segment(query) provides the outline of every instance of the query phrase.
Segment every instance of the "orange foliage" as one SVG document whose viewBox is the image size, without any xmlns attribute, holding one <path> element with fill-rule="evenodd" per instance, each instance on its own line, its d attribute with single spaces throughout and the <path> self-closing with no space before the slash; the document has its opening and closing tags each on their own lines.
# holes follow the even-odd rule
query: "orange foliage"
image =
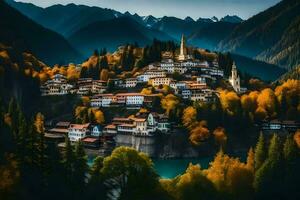
<svg viewBox="0 0 300 200">
<path fill-rule="evenodd" d="M 239 109 L 240 105 L 240 99 L 238 95 L 234 92 L 233 91 L 221 90 L 220 93 L 220 100 L 223 110 L 227 112 L 228 114 L 233 115 L 237 113 Z"/>
<path fill-rule="evenodd" d="M 204 141 L 209 138 L 210 134 L 210 133 L 207 127 L 207 122 L 205 121 L 201 121 L 191 130 L 189 138 L 190 142 L 194 145 L 199 145 Z"/>
<path fill-rule="evenodd" d="M 238 158 L 232 158 L 220 151 L 216 156 L 214 160 L 210 163 L 210 167 L 206 170 L 205 169 L 205 173 L 210 180 L 214 183 L 218 190 L 228 190 L 232 193 L 238 191 L 236 192 L 241 192 L 241 190 L 251 190 L 252 186 L 253 176 L 253 172 L 247 168 L 247 165 L 241 162 L 240 162 Z"/>
<path fill-rule="evenodd" d="M 260 94 L 258 95 L 257 100 L 258 107 L 257 111 L 258 113 L 261 112 L 261 113 L 264 112 L 270 117 L 272 117 L 276 116 L 276 97 L 273 91 L 269 88 L 262 90 Z"/>
<path fill-rule="evenodd" d="M 294 135 L 294 139 L 298 147 L 300 148 L 300 130 L 297 130 L 295 134 Z"/>
<path fill-rule="evenodd" d="M 227 140 L 227 136 L 224 128 L 223 127 L 219 127 L 215 129 L 213 133 L 215 140 L 219 145 L 223 147 L 225 144 Z"/>
<path fill-rule="evenodd" d="M 171 110 L 174 110 L 179 103 L 179 100 L 177 96 L 176 98 L 176 96 L 172 94 L 168 94 L 167 96 L 163 97 L 162 101 L 161 99 L 161 104 L 162 108 L 166 110 L 167 115 L 169 115 Z"/>
<path fill-rule="evenodd" d="M 182 119 L 183 125 L 188 128 L 191 129 L 195 124 L 196 123 L 197 111 L 194 107 L 190 106 L 185 109 L 184 108 Z"/>
</svg>

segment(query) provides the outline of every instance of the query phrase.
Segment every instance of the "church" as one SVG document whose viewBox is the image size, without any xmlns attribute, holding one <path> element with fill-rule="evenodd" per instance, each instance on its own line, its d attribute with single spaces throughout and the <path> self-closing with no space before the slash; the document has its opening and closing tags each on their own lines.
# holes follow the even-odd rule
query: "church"
<svg viewBox="0 0 300 200">
<path fill-rule="evenodd" d="M 231 76 L 229 77 L 229 81 L 233 88 L 237 93 L 241 93 L 240 81 L 240 77 L 239 77 L 235 63 L 233 63 L 232 67 Z"/>
<path fill-rule="evenodd" d="M 178 57 L 178 61 L 185 61 L 189 59 L 192 59 L 192 56 L 190 55 L 188 55 L 187 50 L 185 37 L 182 33 L 180 48 L 180 53 Z"/>
</svg>

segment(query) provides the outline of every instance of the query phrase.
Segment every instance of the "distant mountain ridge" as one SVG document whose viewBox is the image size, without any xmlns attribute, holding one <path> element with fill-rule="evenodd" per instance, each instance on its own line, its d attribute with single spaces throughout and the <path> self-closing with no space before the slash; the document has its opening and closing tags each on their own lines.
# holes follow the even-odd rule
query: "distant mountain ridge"
<svg viewBox="0 0 300 200">
<path fill-rule="evenodd" d="M 174 40 L 172 38 L 162 32 L 156 30 L 150 29 L 140 24 L 133 19 L 129 17 L 123 17 L 105 21 L 99 21 L 82 28 L 75 33 L 69 37 L 69 41 L 76 47 L 81 50 L 79 51 L 86 56 L 90 55 L 93 50 L 99 47 L 105 47 L 109 49 L 107 50 L 113 51 L 118 48 L 118 47 L 127 43 L 137 43 L 143 46 L 151 43 L 154 38 L 158 38 L 162 40 Z M 102 28 L 107 26 L 111 28 L 107 29 Z"/>
<path fill-rule="evenodd" d="M 299 64 L 300 63 L 299 54 L 300 44 L 299 40 L 300 30 L 299 26 L 300 8 L 300 0 L 283 0 L 274 6 L 254 16 L 237 26 L 230 35 L 220 42 L 218 50 L 234 52 L 249 57 L 261 59 L 265 61 L 280 65 L 287 68 L 290 68 Z"/>
<path fill-rule="evenodd" d="M 284 0 L 272 7 L 244 21 L 244 20 L 237 16 L 225 16 L 219 19 L 217 17 L 193 19 L 189 17 L 182 19 L 170 16 L 165 16 L 161 18 L 157 18 L 151 15 L 147 16 L 141 16 L 127 12 L 123 13 L 114 10 L 73 4 L 52 6 L 44 9 L 30 4 L 16 2 L 9 0 L 10 4 L 29 17 L 34 18 L 45 27 L 55 31 L 61 34 L 84 55 L 88 56 L 93 49 L 106 47 L 111 50 L 115 49 L 119 45 L 127 43 L 136 42 L 142 45 L 148 44 L 155 38 L 161 40 L 173 40 L 178 41 L 183 33 L 186 36 L 188 45 L 196 46 L 214 51 L 230 52 L 278 65 L 287 68 L 291 68 L 299 64 L 300 46 L 299 37 L 300 33 L 299 26 L 299 0 Z"/>
<path fill-rule="evenodd" d="M 4 1 L 0 1 L 0 25 L 1 29 L 0 34 L 0 43 L 3 43 L 4 45 L 11 46 L 20 50 L 21 51 L 25 51 L 33 53 L 40 59 L 49 64 L 54 64 L 58 63 L 65 64 L 70 62 L 74 62 L 79 61 L 82 59 L 81 55 L 60 35 L 52 31 L 45 28 L 23 15 L 15 9 L 6 4 Z"/>
</svg>

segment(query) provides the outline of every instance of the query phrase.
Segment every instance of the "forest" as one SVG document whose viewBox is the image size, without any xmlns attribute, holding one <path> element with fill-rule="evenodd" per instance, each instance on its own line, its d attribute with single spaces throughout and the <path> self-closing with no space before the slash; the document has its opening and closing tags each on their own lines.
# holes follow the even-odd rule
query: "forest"
<svg viewBox="0 0 300 200">
<path fill-rule="evenodd" d="M 241 162 L 238 158 L 230 157 L 222 149 L 217 153 L 207 169 L 202 169 L 200 165 L 190 164 L 184 173 L 172 179 L 161 179 L 156 172 L 151 159 L 145 154 L 128 147 L 120 147 L 115 149 L 109 157 L 97 157 L 92 166 L 88 166 L 86 154 L 80 141 L 74 147 L 66 139 L 65 148 L 62 152 L 56 145 L 45 141 L 44 134 L 44 116 L 39 112 L 31 119 L 27 119 L 15 100 L 11 100 L 7 110 L 1 103 L 0 140 L 0 199 L 7 199 L 117 199 L 168 199 L 172 200 L 197 199 L 300 199 L 298 187 L 300 160 L 300 132 L 284 137 L 273 135 L 270 141 L 261 134 L 255 146 L 249 149 L 246 162 Z M 217 130 L 216 135 L 223 130 Z"/>
</svg>

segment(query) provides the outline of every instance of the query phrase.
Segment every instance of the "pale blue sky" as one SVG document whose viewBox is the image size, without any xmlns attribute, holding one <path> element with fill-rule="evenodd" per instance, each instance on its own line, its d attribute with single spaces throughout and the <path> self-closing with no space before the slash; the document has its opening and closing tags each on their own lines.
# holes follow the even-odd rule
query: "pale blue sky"
<svg viewBox="0 0 300 200">
<path fill-rule="evenodd" d="M 190 16 L 195 19 L 202 17 L 209 17 L 216 16 L 220 18 L 228 14 L 231 15 L 238 15 L 244 19 L 246 19 L 263 10 L 278 3 L 281 0 L 16 0 L 19 1 L 26 2 L 30 2 L 42 7 L 46 7 L 55 4 L 69 4 L 67 3 L 83 4 L 91 6 L 97 6 L 105 8 L 111 8 L 123 12 L 128 11 L 132 13 L 137 13 L 140 15 L 147 15 L 151 14 L 157 17 L 166 16 L 174 16 L 182 18 L 185 18 L 186 16 Z"/>
</svg>

